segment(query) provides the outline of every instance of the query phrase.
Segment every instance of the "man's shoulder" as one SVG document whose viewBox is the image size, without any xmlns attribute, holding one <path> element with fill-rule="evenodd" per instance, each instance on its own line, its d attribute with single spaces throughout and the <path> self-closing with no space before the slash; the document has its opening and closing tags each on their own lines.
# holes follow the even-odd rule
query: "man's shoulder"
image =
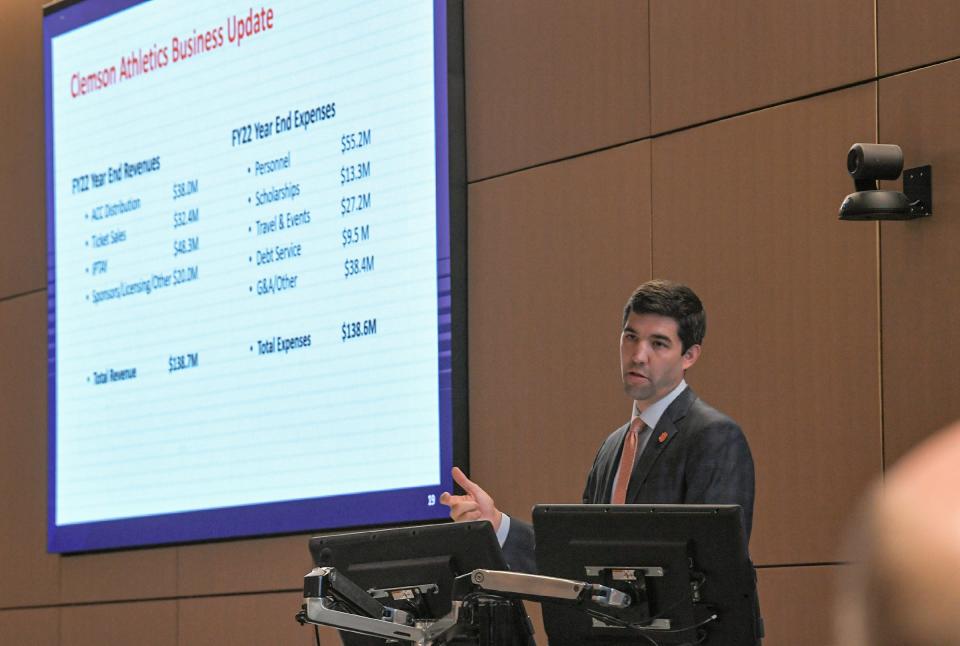
<svg viewBox="0 0 960 646">
<path fill-rule="evenodd" d="M 683 430 L 688 442 L 710 445 L 723 445 L 729 442 L 740 443 L 746 443 L 746 439 L 739 424 L 731 417 L 706 402 L 689 389 L 683 394 L 689 396 L 683 410 L 674 412 L 675 424 L 679 430 Z"/>
<path fill-rule="evenodd" d="M 696 427 L 731 427 L 740 428 L 738 423 L 726 414 L 712 406 L 699 397 L 694 398 L 686 412 L 683 421 Z"/>
<path fill-rule="evenodd" d="M 677 421 L 678 428 L 682 428 L 686 437 L 686 443 L 690 447 L 696 446 L 708 454 L 738 446 L 738 451 L 749 452 L 747 439 L 740 426 L 734 419 L 698 398 L 690 406 L 686 414 L 682 419 Z"/>
</svg>

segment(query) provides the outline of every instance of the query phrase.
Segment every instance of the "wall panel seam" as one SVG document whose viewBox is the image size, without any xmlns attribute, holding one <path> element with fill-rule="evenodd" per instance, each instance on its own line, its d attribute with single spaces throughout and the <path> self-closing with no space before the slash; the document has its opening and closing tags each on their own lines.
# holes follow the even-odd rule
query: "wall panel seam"
<svg viewBox="0 0 960 646">
<path fill-rule="evenodd" d="M 652 279 L 657 277 L 654 274 L 654 242 L 653 238 L 654 222 L 655 215 L 654 210 L 654 166 L 653 143 L 651 140 L 648 150 L 649 159 L 648 164 L 649 169 L 648 176 L 649 183 L 648 204 L 649 217 L 648 222 L 649 227 L 648 231 L 650 250 L 649 257 L 649 271 L 648 276 Z"/>
<path fill-rule="evenodd" d="M 27 296 L 46 291 L 47 287 L 45 286 L 27 291 L 15 293 L 10 295 L 0 296 L 0 303 L 7 301 L 13 300 L 22 297 Z"/>
<path fill-rule="evenodd" d="M 0 607 L 0 612 L 8 611 L 73 608 L 93 606 L 131 604 L 140 603 L 175 601 L 185 601 L 203 599 L 224 598 L 296 593 L 302 592 L 302 588 L 271 589 L 237 592 L 149 597 L 125 599 L 107 599 L 77 602 L 70 602 L 51 604 L 39 604 L 16 606 L 8 606 Z"/>
<path fill-rule="evenodd" d="M 646 131 L 652 133 L 652 128 L 653 102 L 652 97 L 653 87 L 652 80 L 654 65 L 652 60 L 653 52 L 652 42 L 653 36 L 651 9 L 652 0 L 648 0 L 647 5 L 648 37 L 647 41 L 648 51 L 647 61 L 648 69 L 648 74 L 647 78 L 648 90 L 647 96 L 648 100 L 648 106 Z"/>
<path fill-rule="evenodd" d="M 884 389 L 883 384 L 884 380 L 883 359 L 883 307 L 882 242 L 882 228 L 879 220 L 876 224 L 876 272 L 877 280 L 876 284 L 877 302 L 877 342 L 878 390 L 880 437 L 880 476 L 881 481 L 886 468 L 885 432 L 884 409 Z M 880 144 L 880 100 L 879 95 L 880 85 L 879 80 L 875 86 L 875 142 Z"/>
<path fill-rule="evenodd" d="M 882 228 L 879 221 L 876 225 L 877 303 L 877 345 L 878 353 L 877 357 L 878 373 L 878 390 L 880 437 L 880 476 L 882 481 L 886 468 L 885 430 L 884 409 L 884 398 L 883 341 L 883 313 L 882 304 L 883 300 L 882 251 Z"/>
<path fill-rule="evenodd" d="M 930 67 L 960 60 L 960 56 L 954 56 L 905 69 L 874 76 L 812 93 L 790 98 L 699 122 L 629 140 L 607 145 L 501 172 L 467 181 L 468 186 L 567 161 L 649 140 L 651 141 L 686 131 L 749 115 L 761 111 L 785 106 L 878 82 L 891 77 L 914 72 Z"/>
<path fill-rule="evenodd" d="M 648 233 L 650 249 L 649 258 L 649 271 L 647 275 L 650 279 L 655 278 L 654 273 L 654 247 L 653 234 L 655 213 L 653 209 L 654 201 L 654 164 L 652 133 L 653 111 L 653 102 L 652 98 L 653 88 L 653 72 L 654 66 L 652 58 L 653 54 L 652 40 L 654 36 L 652 25 L 652 0 L 648 0 L 647 4 L 648 34 L 648 75 L 647 79 L 648 87 L 648 120 L 647 129 L 651 134 L 651 142 L 648 152 L 648 163 L 649 171 L 648 175 L 649 185 L 648 200 L 649 226 Z"/>
<path fill-rule="evenodd" d="M 826 561 L 822 562 L 787 563 L 773 564 L 754 564 L 754 568 L 758 570 L 773 569 L 785 569 L 803 567 L 825 567 L 846 566 L 851 565 L 851 562 L 845 561 Z"/>
<path fill-rule="evenodd" d="M 875 67 L 874 72 L 875 77 L 879 75 L 879 43 L 878 20 L 878 0 L 874 0 L 873 7 L 874 11 L 873 16 L 874 54 L 874 63 Z"/>
</svg>

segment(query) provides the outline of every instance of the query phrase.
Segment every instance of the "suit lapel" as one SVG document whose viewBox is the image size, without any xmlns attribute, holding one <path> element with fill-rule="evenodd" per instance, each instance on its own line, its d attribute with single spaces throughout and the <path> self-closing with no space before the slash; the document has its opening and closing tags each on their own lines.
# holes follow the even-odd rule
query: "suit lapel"
<svg viewBox="0 0 960 646">
<path fill-rule="evenodd" d="M 633 471 L 625 500 L 630 504 L 636 501 L 641 488 L 649 475 L 656 461 L 667 447 L 682 430 L 677 424 L 686 414 L 696 397 L 692 390 L 688 386 L 668 407 L 656 425 Z"/>
</svg>

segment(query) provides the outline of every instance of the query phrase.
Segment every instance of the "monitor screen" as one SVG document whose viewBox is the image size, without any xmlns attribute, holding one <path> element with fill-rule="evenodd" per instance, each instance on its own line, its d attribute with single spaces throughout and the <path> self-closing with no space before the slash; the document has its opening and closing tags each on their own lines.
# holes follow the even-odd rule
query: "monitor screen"
<svg viewBox="0 0 960 646">
<path fill-rule="evenodd" d="M 462 63 L 462 3 L 451 0 L 328 1 L 276 0 L 252 5 L 230 0 L 65 0 L 44 10 L 49 362 L 49 550 L 63 552 L 440 519 L 447 515 L 438 494 L 451 489 L 450 466 L 466 462 L 465 187 Z"/>
<path fill-rule="evenodd" d="M 547 603 L 543 604 L 544 622 L 551 646 L 629 643 L 673 645 L 742 646 L 758 643 L 758 609 L 755 577 L 744 537 L 739 505 L 538 505 L 533 512 L 536 540 L 536 556 L 539 574 L 604 584 L 629 594 L 634 602 L 623 610 L 608 609 L 590 614 Z"/>
<path fill-rule="evenodd" d="M 478 569 L 508 570 L 491 524 L 486 520 L 415 527 L 398 528 L 313 537 L 308 544 L 316 566 L 332 566 L 363 590 L 372 591 L 381 603 L 410 612 L 419 619 L 438 619 L 450 612 L 453 583 L 456 577 Z M 344 642 L 349 646 L 385 644 L 380 639 L 343 633 Z"/>
</svg>

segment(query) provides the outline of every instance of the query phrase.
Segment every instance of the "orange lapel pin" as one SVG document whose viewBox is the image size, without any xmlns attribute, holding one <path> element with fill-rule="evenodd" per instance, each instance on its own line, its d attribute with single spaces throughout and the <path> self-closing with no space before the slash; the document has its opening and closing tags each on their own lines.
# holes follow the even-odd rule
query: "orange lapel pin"
<svg viewBox="0 0 960 646">
<path fill-rule="evenodd" d="M 659 443 L 663 443 L 667 438 L 669 434 L 665 431 L 659 435 L 658 440 Z"/>
</svg>

